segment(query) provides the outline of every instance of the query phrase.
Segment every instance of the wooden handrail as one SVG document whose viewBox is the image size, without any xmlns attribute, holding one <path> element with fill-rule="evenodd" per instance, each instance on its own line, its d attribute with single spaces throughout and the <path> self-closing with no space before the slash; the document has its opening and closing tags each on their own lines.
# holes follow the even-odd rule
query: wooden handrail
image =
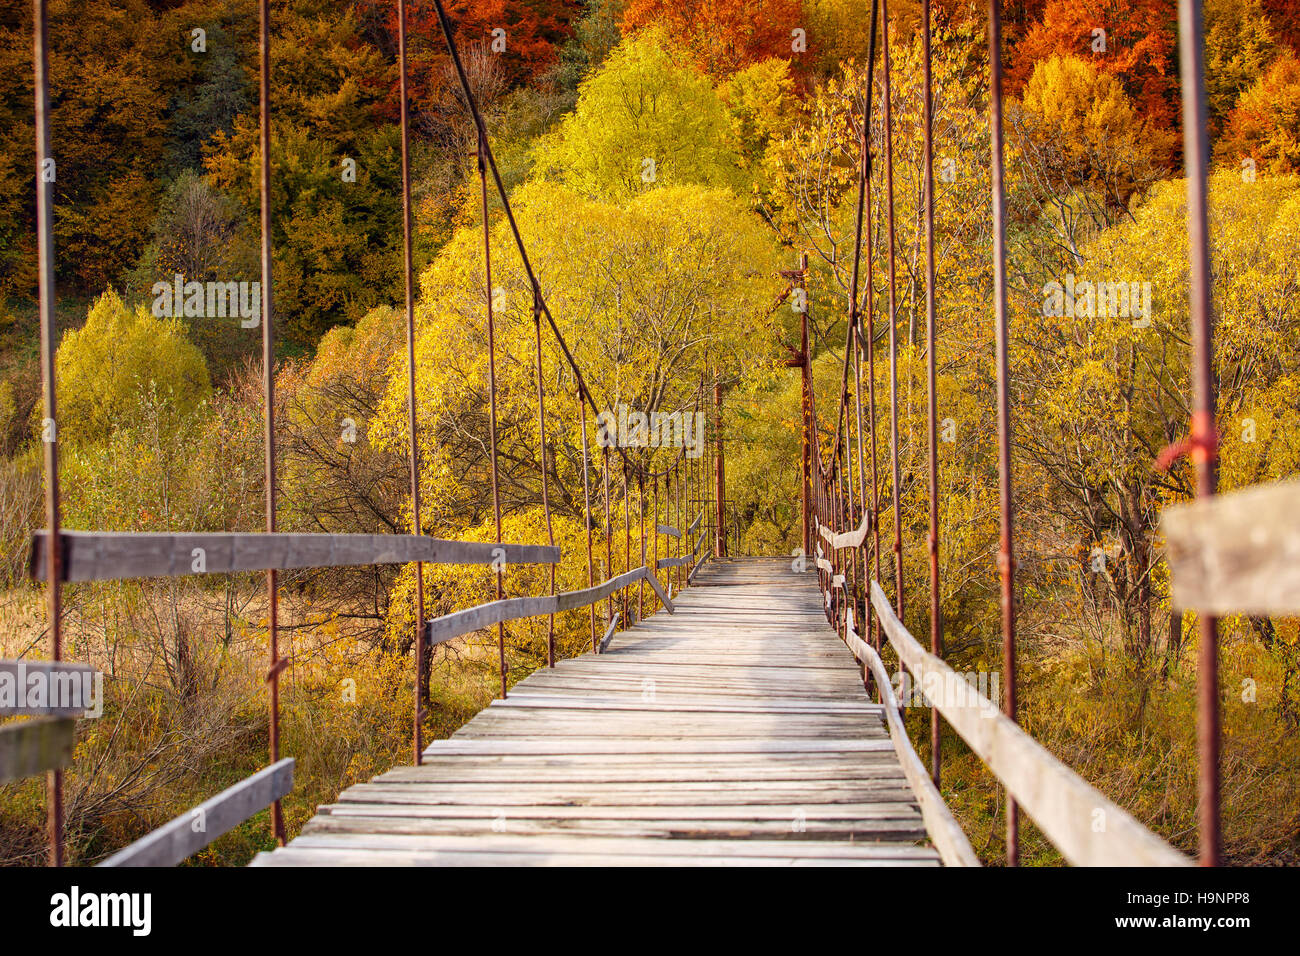
<svg viewBox="0 0 1300 956">
<path fill-rule="evenodd" d="M 978 856 L 920 760 L 903 723 L 890 679 L 879 656 L 874 649 L 860 638 L 852 628 L 847 628 L 846 643 L 856 658 L 869 668 L 878 687 L 890 736 L 906 777 L 916 796 L 930 838 L 947 866 L 981 866 Z"/>
<path fill-rule="evenodd" d="M 1205 614 L 1291 615 L 1300 612 L 1300 481 L 1291 480 L 1246 488 L 1210 498 L 1167 507 L 1162 513 L 1160 527 L 1166 542 L 1166 554 L 1171 574 L 1173 607 Z"/>
<path fill-rule="evenodd" d="M 294 759 L 287 758 L 256 772 L 124 848 L 100 863 L 101 867 L 164 867 L 175 866 L 238 825 L 289 793 L 293 786 Z"/>
<path fill-rule="evenodd" d="M 429 620 L 426 629 L 428 644 L 435 645 L 482 628 L 518 618 L 546 615 L 587 606 L 608 597 L 613 592 L 642 580 L 648 580 L 669 613 L 675 613 L 675 607 L 651 570 L 643 565 L 593 587 L 554 595 L 512 598 L 489 602 Z"/>
<path fill-rule="evenodd" d="M 598 645 L 598 653 L 604 653 L 615 632 L 620 619 L 620 612 L 615 612 L 607 627 L 607 628 Z"/>
<path fill-rule="evenodd" d="M 1186 866 L 1192 862 L 1164 842 L 1045 749 L 939 658 L 923 648 L 899 621 L 878 582 L 871 581 L 871 601 L 891 645 L 923 691 L 930 685 L 926 696 L 1036 823 L 1046 836 L 1071 864 L 1085 866 Z"/>
<path fill-rule="evenodd" d="M 72 759 L 76 722 L 74 718 L 41 717 L 0 726 L 0 786 L 32 776 L 68 766 Z"/>
<path fill-rule="evenodd" d="M 561 558 L 559 547 L 487 542 L 467 542 L 412 535 L 296 533 L 148 533 L 67 531 L 61 533 L 63 581 L 113 580 L 259 570 L 363 566 L 381 564 L 427 563 L 488 565 L 499 559 L 509 564 L 557 564 Z M 45 580 L 47 532 L 42 530 L 33 533 L 29 569 L 33 580 Z"/>
</svg>

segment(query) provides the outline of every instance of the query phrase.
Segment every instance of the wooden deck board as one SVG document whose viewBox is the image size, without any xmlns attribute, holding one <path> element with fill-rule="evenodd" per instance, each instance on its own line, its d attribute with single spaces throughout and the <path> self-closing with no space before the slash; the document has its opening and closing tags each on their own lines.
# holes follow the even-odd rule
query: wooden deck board
<svg viewBox="0 0 1300 956">
<path fill-rule="evenodd" d="M 253 865 L 939 865 L 939 855 L 928 845 L 921 815 L 889 737 L 880 706 L 867 699 L 854 658 L 826 624 L 814 576 L 794 574 L 785 560 L 740 559 L 705 563 L 691 588 L 676 596 L 677 614 L 661 614 L 614 634 L 605 654 L 566 660 L 530 676 L 448 738 L 430 743 L 420 767 L 399 767 L 343 792 L 334 804 L 324 805 L 288 847 L 257 856 Z"/>
</svg>

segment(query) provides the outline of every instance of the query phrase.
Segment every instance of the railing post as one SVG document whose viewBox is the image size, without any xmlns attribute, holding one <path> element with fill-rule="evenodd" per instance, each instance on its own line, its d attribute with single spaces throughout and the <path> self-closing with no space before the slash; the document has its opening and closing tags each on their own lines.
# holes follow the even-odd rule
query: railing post
<svg viewBox="0 0 1300 956">
<path fill-rule="evenodd" d="M 607 579 L 613 577 L 612 552 L 612 520 L 608 446 L 602 446 L 602 465 L 604 490 L 605 526 L 605 575 Z M 607 598 L 607 624 L 613 621 L 614 615 L 614 597 L 612 593 Z"/>
<path fill-rule="evenodd" d="M 801 294 L 802 309 L 800 319 L 801 412 L 803 424 L 801 439 L 801 507 L 803 538 L 803 548 L 805 555 L 812 555 L 812 544 L 810 519 L 811 467 L 811 423 L 808 396 L 810 386 L 808 357 L 809 343 L 807 293 L 807 267 L 808 259 L 806 251 L 800 255 L 798 287 Z"/>
<path fill-rule="evenodd" d="M 265 449 L 266 529 L 269 534 L 276 531 L 276 466 L 271 223 L 271 169 L 269 31 L 269 0 L 259 0 L 259 66 L 261 281 L 262 305 L 261 309 L 265 406 Z M 276 570 L 267 570 L 269 654 L 269 749 L 271 764 L 280 760 L 279 734 L 279 674 L 283 669 L 278 650 L 278 591 Z M 286 837 L 281 804 L 278 798 L 272 805 L 272 831 L 278 844 L 284 846 Z"/>
<path fill-rule="evenodd" d="M 496 539 L 499 544 L 502 538 L 502 524 L 497 453 L 497 388 L 495 358 L 495 336 L 490 236 L 490 214 L 486 176 L 486 135 L 481 125 L 478 131 L 477 167 L 480 180 L 483 227 L 487 327 L 488 334 L 490 427 L 491 485 Z M 504 646 L 504 623 L 497 623 L 501 698 L 506 699 L 508 666 Z M 495 573 L 495 598 L 500 601 L 504 595 L 503 569 L 498 563 Z"/>
<path fill-rule="evenodd" d="M 651 520 L 653 545 L 652 564 L 658 574 L 660 533 L 659 484 L 662 476 L 665 486 L 665 499 L 667 503 L 667 475 L 661 476 L 652 472 L 651 477 L 652 518 Z M 652 609 L 656 605 L 657 595 L 652 594 Z"/>
<path fill-rule="evenodd" d="M 886 159 L 886 192 L 889 293 L 889 358 L 891 405 L 890 418 L 894 540 L 893 544 L 896 592 L 896 613 L 900 621 L 904 621 L 904 593 L 903 576 L 900 451 L 898 416 L 898 400 L 896 270 L 896 241 L 893 162 L 891 69 L 888 0 L 881 0 L 883 28 L 883 68 L 884 132 Z"/>
<path fill-rule="evenodd" d="M 532 280 L 533 303 L 532 310 L 535 334 L 536 374 L 536 385 L 539 431 L 539 455 L 541 467 L 541 486 L 543 507 L 547 526 L 548 544 L 554 548 L 555 542 L 553 523 L 549 499 L 548 448 L 545 418 L 545 396 L 541 331 L 542 299 L 540 288 L 535 275 Z M 555 667 L 555 615 L 551 613 L 548 617 L 547 661 L 550 668 Z M 549 593 L 554 596 L 556 589 L 556 564 L 549 564 Z"/>
<path fill-rule="evenodd" d="M 991 173 L 993 215 L 994 299 L 997 377 L 1000 526 L 999 563 L 1003 631 L 1004 711 L 1011 720 L 1016 720 L 1017 701 L 1014 586 L 1013 515 L 1011 493 L 1010 433 L 1008 340 L 1005 287 L 1005 213 L 1002 102 L 1001 28 L 999 0 L 989 0 L 990 108 L 992 168 Z M 1006 828 L 1007 864 L 1016 867 L 1019 862 L 1018 810 L 1014 798 L 1008 790 Z"/>
<path fill-rule="evenodd" d="M 926 264 L 926 301 L 929 521 L 928 548 L 930 579 L 930 610 L 931 654 L 942 657 L 942 629 L 939 572 L 938 482 L 937 473 L 936 344 L 935 266 L 934 253 L 933 101 L 931 50 L 931 0 L 924 0 L 922 42 L 923 50 L 924 122 L 924 197 Z M 931 749 L 931 774 L 936 787 L 940 785 L 942 731 L 939 710 L 932 706 L 930 716 Z"/>
<path fill-rule="evenodd" d="M 1204 26 L 1201 0 L 1179 0 L 1180 69 L 1183 107 L 1184 152 L 1187 171 L 1190 314 L 1193 352 L 1191 374 L 1194 396 L 1189 447 L 1196 474 L 1196 498 L 1211 498 L 1216 494 L 1218 441 L 1215 421 L 1217 400 L 1213 366 L 1213 342 L 1212 279 L 1207 208 L 1207 168 L 1209 152 L 1204 64 Z M 1198 668 L 1199 860 L 1202 866 L 1217 866 L 1220 855 L 1220 726 L 1218 672 L 1218 623 L 1215 617 L 1199 614 Z"/>
<path fill-rule="evenodd" d="M 403 260 L 405 303 L 408 385 L 409 468 L 412 503 L 412 534 L 422 535 L 416 405 L 416 383 L 412 222 L 410 192 L 409 133 L 406 40 L 406 0 L 399 0 L 399 68 L 403 225 Z M 415 656 L 413 734 L 414 764 L 422 764 L 422 729 L 423 705 L 428 695 L 429 676 L 426 657 L 426 636 L 424 630 L 423 562 L 415 562 L 416 583 L 414 599 L 415 621 Z"/>
<path fill-rule="evenodd" d="M 628 462 L 626 456 L 621 456 L 622 464 L 623 504 L 623 519 L 625 538 L 624 571 L 630 571 L 631 549 L 630 526 L 630 494 L 629 485 Z M 628 587 L 624 586 L 621 590 L 622 596 L 622 602 L 623 622 L 628 623 L 629 600 L 628 595 Z"/>
<path fill-rule="evenodd" d="M 591 588 L 594 584 L 594 565 L 589 474 L 590 459 L 588 443 L 586 409 L 583 390 L 580 384 L 577 390 L 580 419 L 583 461 L 584 519 L 587 555 L 587 586 Z M 593 654 L 597 651 L 596 606 L 594 602 L 589 605 L 591 638 Z"/>
<path fill-rule="evenodd" d="M 645 478 L 643 470 L 639 470 L 637 478 L 638 486 L 638 497 L 640 540 L 640 566 L 645 567 L 646 558 L 645 495 Z M 645 580 L 641 579 L 638 583 L 638 596 L 637 600 L 639 621 L 645 619 L 644 607 Z"/>
<path fill-rule="evenodd" d="M 36 187 L 40 345 L 44 421 L 42 429 L 45 488 L 44 503 L 48 545 L 46 553 L 46 591 L 50 657 L 54 661 L 62 660 L 62 551 L 55 367 L 58 338 L 55 311 L 55 271 L 53 225 L 53 178 L 46 175 L 46 165 L 51 156 L 50 115 L 48 80 L 48 37 L 46 0 L 34 0 L 33 56 L 34 60 L 35 183 Z M 46 793 L 48 860 L 50 866 L 58 867 L 64 864 L 64 778 L 61 769 L 47 772 Z"/>
<path fill-rule="evenodd" d="M 715 470 L 715 484 L 717 515 L 717 524 L 715 548 L 715 555 L 720 558 L 728 556 L 726 541 L 727 527 L 725 509 L 726 504 L 725 485 L 725 460 L 721 413 L 722 388 L 720 383 L 714 382 L 714 406 L 716 447 Z"/>
</svg>

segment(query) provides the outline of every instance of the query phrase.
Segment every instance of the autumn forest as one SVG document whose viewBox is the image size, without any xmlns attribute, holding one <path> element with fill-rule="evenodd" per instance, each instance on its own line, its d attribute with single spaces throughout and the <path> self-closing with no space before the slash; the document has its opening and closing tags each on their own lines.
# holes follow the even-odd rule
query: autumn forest
<svg viewBox="0 0 1300 956">
<path fill-rule="evenodd" d="M 926 366 L 920 0 L 892 0 L 881 34 L 890 64 L 892 127 L 884 125 L 880 57 L 868 88 L 869 4 L 834 0 L 447 0 L 456 43 L 545 299 L 591 390 L 610 406 L 693 416 L 719 393 L 734 554 L 799 557 L 802 386 L 791 361 L 804 317 L 790 279 L 804 255 L 811 368 L 827 442 L 833 441 L 854 266 L 860 140 L 879 158 L 890 135 L 895 242 L 889 261 L 884 177 L 873 174 L 863 264 L 879 350 L 896 315 L 898 403 L 889 409 L 889 367 L 875 365 L 877 416 L 899 415 L 899 471 L 879 470 L 886 538 L 901 530 L 909 628 L 929 633 Z M 1168 0 L 1017 0 L 1003 3 L 1011 448 L 1016 500 L 1021 725 L 1048 749 L 1173 847 L 1196 848 L 1195 616 L 1172 611 L 1160 513 L 1196 491 L 1190 463 L 1156 468 L 1161 451 L 1186 435 L 1191 409 L 1186 195 L 1176 5 Z M 411 528 L 397 4 L 388 0 L 272 0 L 271 224 L 280 531 L 425 534 L 460 541 L 556 542 L 560 591 L 588 586 L 583 434 L 571 362 L 549 341 L 535 360 L 534 296 L 500 198 L 479 192 L 477 137 L 431 1 L 409 0 L 407 24 L 420 528 Z M 50 0 L 49 21 L 61 494 L 66 528 L 121 531 L 259 531 L 265 527 L 257 15 L 255 0 Z M 80 722 L 66 786 L 68 862 L 92 864 L 265 764 L 267 596 L 261 575 L 227 574 L 68 584 L 62 600 L 64 656 L 104 672 L 103 716 Z M 1300 465 L 1300 4 L 1292 0 L 1205 0 L 1205 63 L 1212 165 L 1209 190 L 1222 489 L 1294 477 Z M 947 661 L 963 672 L 1001 667 L 988 59 L 984 3 L 934 0 L 934 192 L 941 609 Z M 415 566 L 284 571 L 279 578 L 281 748 L 298 762 L 284 812 L 290 836 L 343 789 L 410 760 Z M 28 571 L 32 532 L 44 526 L 31 4 L 0 0 L 0 659 L 42 657 L 48 625 L 42 587 Z M 1223 848 L 1226 863 L 1300 864 L 1300 619 L 1238 615 L 1221 620 Z M 447 737 L 499 691 L 496 630 L 482 630 L 429 652 L 425 738 Z M 1005 792 L 955 735 L 944 739 L 943 795 L 985 863 L 1003 860 Z M 0 864 L 44 862 L 45 787 L 36 779 L 0 787 Z M 426 565 L 423 612 L 432 618 L 493 599 L 495 577 L 483 566 Z M 503 640 L 511 684 L 547 663 L 547 619 L 510 622 Z M 191 863 L 239 866 L 272 844 L 264 813 L 210 844 Z M 616 541 L 637 515 L 624 508 L 623 473 L 596 457 L 591 492 L 612 487 Z M 586 610 L 556 617 L 557 655 L 571 658 L 589 647 Z M 1021 861 L 1056 866 L 1062 858 L 1027 820 Z M 547 571 L 526 565 L 509 571 L 509 595 L 544 593 Z M 539 453 L 536 360 L 547 388 L 548 453 Z M 906 719 L 924 757 L 929 719 L 918 707 Z M 651 470 L 669 461 L 665 448 L 632 450 Z M 492 456 L 499 467 L 500 539 L 493 514 Z M 485 230 L 494 251 L 490 289 L 482 271 Z M 489 352 L 485 299 L 496 320 Z"/>
</svg>

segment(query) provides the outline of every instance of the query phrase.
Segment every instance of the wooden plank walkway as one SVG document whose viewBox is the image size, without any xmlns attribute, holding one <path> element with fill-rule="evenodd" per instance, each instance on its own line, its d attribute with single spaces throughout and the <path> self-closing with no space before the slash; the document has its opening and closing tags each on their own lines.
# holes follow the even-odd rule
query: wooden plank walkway
<svg viewBox="0 0 1300 956">
<path fill-rule="evenodd" d="M 615 636 L 604 656 L 589 654 L 537 671 L 447 739 L 429 745 L 422 767 L 399 767 L 342 793 L 335 804 L 325 805 L 286 848 L 257 855 L 256 865 L 939 865 L 938 853 L 928 845 L 919 810 L 891 744 L 879 707 L 867 699 L 854 658 L 826 623 L 814 575 L 792 573 L 787 559 L 710 560 L 678 599 L 676 615 L 661 612 Z"/>
</svg>

